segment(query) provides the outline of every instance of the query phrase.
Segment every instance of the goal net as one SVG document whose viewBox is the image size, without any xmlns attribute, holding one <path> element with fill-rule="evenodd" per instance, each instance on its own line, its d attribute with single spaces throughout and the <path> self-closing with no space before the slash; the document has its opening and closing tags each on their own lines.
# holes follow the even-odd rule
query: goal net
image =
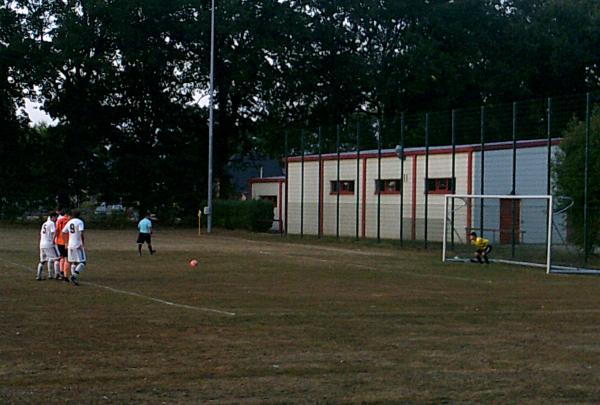
<svg viewBox="0 0 600 405">
<path fill-rule="evenodd" d="M 552 209 L 552 196 L 548 195 L 445 195 L 442 257 L 444 262 L 451 261 L 467 262 L 475 258 L 477 247 L 472 244 L 470 237 L 472 232 L 488 241 L 492 248 L 488 255 L 490 262 L 498 262 L 529 266 L 542 267 L 549 273 L 551 269 L 551 255 L 553 220 Z"/>
</svg>

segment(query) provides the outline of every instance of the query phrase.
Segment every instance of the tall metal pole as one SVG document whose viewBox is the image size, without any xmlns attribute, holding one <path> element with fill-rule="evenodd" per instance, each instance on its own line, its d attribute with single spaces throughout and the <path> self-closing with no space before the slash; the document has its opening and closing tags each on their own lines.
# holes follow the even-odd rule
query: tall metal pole
<svg viewBox="0 0 600 405">
<path fill-rule="evenodd" d="M 210 77 L 209 100 L 209 140 L 208 163 L 208 203 L 207 222 L 207 232 L 209 235 L 212 231 L 213 197 L 213 142 L 214 118 L 214 70 L 215 26 L 215 0 L 211 0 L 211 41 L 210 64 Z"/>
<path fill-rule="evenodd" d="M 551 99 L 550 96 L 547 100 L 547 195 L 551 195 L 551 170 L 552 166 L 551 159 L 552 152 L 551 131 L 552 107 Z M 547 202 L 547 223 L 552 224 L 552 216 L 553 214 L 552 210 L 553 208 L 551 204 L 553 198 L 549 198 Z M 551 253 L 552 226 L 549 227 L 549 232 L 546 236 L 546 241 L 548 245 L 548 253 Z M 548 271 L 549 271 L 551 264 L 549 259 L 548 267 Z"/>
<path fill-rule="evenodd" d="M 426 113 L 425 118 L 425 182 L 426 180 L 425 188 L 430 180 L 428 179 L 429 173 L 429 113 Z M 425 195 L 424 218 L 424 246 L 426 250 L 428 247 L 428 199 L 429 190 L 426 189 Z"/>
<path fill-rule="evenodd" d="M 318 213 L 317 230 L 317 234 L 318 238 L 322 238 L 322 230 L 321 225 L 323 216 L 322 207 L 323 196 L 322 193 L 322 187 L 321 187 L 323 180 L 322 175 L 323 177 L 323 170 L 322 165 L 323 167 L 322 154 L 322 130 L 320 126 L 318 129 L 318 146 L 319 168 L 319 180 L 318 185 L 319 183 L 318 192 Z"/>
<path fill-rule="evenodd" d="M 589 214 L 588 194 L 589 174 L 589 153 L 590 131 L 590 115 L 591 93 L 586 93 L 586 112 L 585 135 L 585 146 L 584 169 L 584 263 L 587 265 L 589 253 Z"/>
<path fill-rule="evenodd" d="M 289 195 L 289 160 L 288 137 L 288 133 L 286 129 L 285 134 L 284 142 L 285 158 L 285 229 L 285 235 L 288 236 L 288 217 Z"/>
<path fill-rule="evenodd" d="M 301 187 L 300 222 L 300 237 L 303 238 L 304 232 L 304 185 L 305 163 L 305 147 L 304 130 L 301 130 Z"/>
<path fill-rule="evenodd" d="M 401 121 L 400 144 L 401 148 L 400 163 L 400 179 L 401 183 L 400 204 L 400 246 L 403 246 L 403 219 L 404 197 L 404 144 L 404 136 L 405 118 L 405 114 L 403 111 L 401 114 Z"/>
<path fill-rule="evenodd" d="M 355 227 L 355 239 L 359 241 L 359 221 L 360 215 L 359 217 L 360 192 L 361 188 L 360 187 L 360 127 L 359 122 L 357 117 L 356 136 L 356 181 L 355 185 L 356 195 L 356 211 L 355 216 L 356 214 Z"/>
<path fill-rule="evenodd" d="M 378 166 L 377 173 L 377 211 L 377 241 L 380 242 L 381 240 L 381 194 L 383 190 L 381 179 L 381 164 L 382 142 L 383 130 L 379 119 L 377 124 L 378 132 L 378 140 L 377 138 L 378 146 L 377 162 Z"/>
<path fill-rule="evenodd" d="M 481 107 L 480 124 L 480 134 L 481 150 L 480 154 L 481 158 L 481 167 L 480 190 L 480 194 L 483 195 L 485 194 L 485 180 L 484 182 L 485 174 L 485 138 L 484 140 L 485 132 L 485 108 L 484 106 Z M 480 236 L 482 236 L 484 227 L 484 200 L 482 197 L 480 200 Z"/>
<path fill-rule="evenodd" d="M 341 191 L 340 176 L 340 130 L 339 123 L 336 127 L 336 133 L 337 169 L 336 180 L 337 184 L 336 205 L 336 238 L 340 238 L 340 228 L 339 230 L 340 222 L 340 195 Z"/>
<path fill-rule="evenodd" d="M 551 131 L 552 107 L 552 99 L 548 97 L 547 102 L 547 194 L 550 195 L 551 193 L 551 170 L 552 166 L 551 157 L 552 152 Z"/>
<path fill-rule="evenodd" d="M 516 196 L 516 187 L 517 149 L 516 135 L 517 129 L 516 127 L 517 123 L 517 103 L 513 101 L 512 122 L 512 187 L 511 194 Z M 515 259 L 515 245 L 517 236 L 515 230 L 515 220 L 516 212 L 515 199 L 511 199 L 511 210 L 512 208 L 511 217 L 511 257 Z"/>
<path fill-rule="evenodd" d="M 451 129 L 452 151 L 452 165 L 451 190 L 451 194 L 456 194 L 456 139 L 455 116 L 455 110 L 453 109 L 451 113 Z M 450 228 L 451 236 L 451 248 L 454 249 L 455 241 L 454 237 L 455 221 L 455 201 L 452 197 L 451 206 L 451 230 Z M 444 218 L 444 225 L 447 221 L 447 218 Z M 446 238 L 446 234 L 444 234 L 444 238 Z M 446 202 L 447 205 L 447 199 Z"/>
</svg>

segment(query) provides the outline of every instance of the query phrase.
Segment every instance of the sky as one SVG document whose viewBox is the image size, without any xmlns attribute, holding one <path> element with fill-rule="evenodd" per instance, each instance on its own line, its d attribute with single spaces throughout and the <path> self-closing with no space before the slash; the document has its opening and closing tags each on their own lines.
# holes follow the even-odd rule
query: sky
<svg viewBox="0 0 600 405">
<path fill-rule="evenodd" d="M 34 125 L 45 123 L 49 125 L 56 125 L 58 120 L 52 120 L 49 115 L 39 109 L 40 103 L 35 103 L 25 98 L 25 106 L 24 110 L 28 115 L 30 119 L 31 124 Z"/>
<path fill-rule="evenodd" d="M 41 103 L 32 102 L 31 100 L 25 99 L 25 106 L 24 110 L 28 115 L 32 126 L 38 125 L 44 123 L 52 126 L 57 124 L 59 120 L 52 120 L 50 116 L 40 109 Z M 199 92 L 194 95 L 194 102 L 202 107 L 208 106 L 208 97 Z"/>
</svg>

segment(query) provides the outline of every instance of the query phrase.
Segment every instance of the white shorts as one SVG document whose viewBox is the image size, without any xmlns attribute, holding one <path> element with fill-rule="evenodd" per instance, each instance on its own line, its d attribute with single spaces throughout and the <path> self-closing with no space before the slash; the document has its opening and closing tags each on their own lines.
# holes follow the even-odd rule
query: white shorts
<svg viewBox="0 0 600 405">
<path fill-rule="evenodd" d="M 55 260 L 59 259 L 60 255 L 58 250 L 56 246 L 45 248 L 40 248 L 40 262 L 46 262 L 50 260 Z"/>
<path fill-rule="evenodd" d="M 68 262 L 71 263 L 85 263 L 86 261 L 86 255 L 85 251 L 83 247 L 80 247 L 76 248 L 69 248 L 68 251 Z"/>
</svg>

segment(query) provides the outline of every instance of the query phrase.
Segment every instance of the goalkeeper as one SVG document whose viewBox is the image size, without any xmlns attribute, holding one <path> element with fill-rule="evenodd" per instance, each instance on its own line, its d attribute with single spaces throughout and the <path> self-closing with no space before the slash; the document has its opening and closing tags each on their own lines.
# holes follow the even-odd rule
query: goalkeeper
<svg viewBox="0 0 600 405">
<path fill-rule="evenodd" d="M 488 243 L 490 241 L 482 237 L 478 237 L 476 232 L 471 232 L 470 235 L 471 243 L 477 248 L 476 253 L 476 258 L 470 260 L 473 262 L 482 264 L 484 263 L 489 264 L 488 254 L 492 251 L 492 245 Z"/>
</svg>

